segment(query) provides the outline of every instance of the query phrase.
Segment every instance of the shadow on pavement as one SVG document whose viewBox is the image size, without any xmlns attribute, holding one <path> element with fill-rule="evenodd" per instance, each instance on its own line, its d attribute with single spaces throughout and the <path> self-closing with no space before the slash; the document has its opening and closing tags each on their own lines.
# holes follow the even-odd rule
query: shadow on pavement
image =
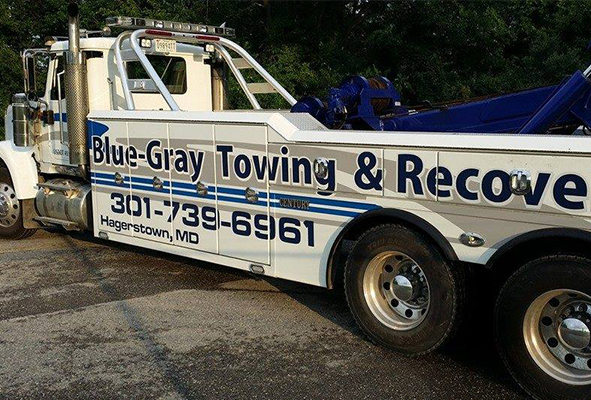
<svg viewBox="0 0 591 400">
<path fill-rule="evenodd" d="M 85 254 L 85 250 L 77 247 L 73 238 L 77 240 L 96 243 L 98 241 L 113 248 L 166 260 L 183 263 L 200 269 L 234 276 L 237 280 L 261 279 L 315 313 L 363 340 L 369 342 L 351 316 L 342 288 L 331 291 L 321 288 L 274 278 L 257 276 L 244 271 L 138 247 L 112 242 L 101 241 L 87 234 L 74 233 L 68 240 L 76 253 L 85 263 L 89 273 L 95 276 L 101 283 L 102 290 L 114 300 L 121 301 L 121 311 L 129 324 L 162 371 L 181 396 L 189 391 L 178 378 L 178 374 L 162 349 L 153 339 L 143 326 L 140 318 L 132 308 L 128 306 L 122 296 L 100 275 L 100 271 Z M 515 388 L 509 375 L 505 370 L 495 348 L 492 323 L 492 307 L 489 301 L 483 300 L 481 296 L 471 296 L 468 315 L 456 338 L 433 355 L 423 356 L 425 362 L 433 362 L 436 357 L 443 357 L 459 363 L 477 374 L 497 383 L 508 384 Z M 222 290 L 212 286 L 209 290 Z M 490 295 L 490 291 L 484 290 L 485 295 Z"/>
</svg>

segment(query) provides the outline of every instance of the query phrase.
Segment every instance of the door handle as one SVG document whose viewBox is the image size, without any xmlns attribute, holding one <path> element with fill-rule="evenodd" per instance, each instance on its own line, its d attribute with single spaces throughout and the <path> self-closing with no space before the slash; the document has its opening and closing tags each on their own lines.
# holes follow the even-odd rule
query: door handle
<svg viewBox="0 0 591 400">
<path fill-rule="evenodd" d="M 531 176 L 530 172 L 524 169 L 514 169 L 510 174 L 510 188 L 512 193 L 516 195 L 524 195 L 530 192 L 531 188 Z"/>
<path fill-rule="evenodd" d="M 124 178 L 118 171 L 114 176 L 114 180 L 117 185 L 122 185 L 124 182 Z"/>
<path fill-rule="evenodd" d="M 246 200 L 251 203 L 257 203 L 259 198 L 258 192 L 256 189 L 248 187 L 247 189 L 246 187 L 245 194 Z"/>
<path fill-rule="evenodd" d="M 325 179 L 328 175 L 328 171 L 329 163 L 327 159 L 323 157 L 319 157 L 314 160 L 313 167 L 315 176 L 320 179 Z"/>
<path fill-rule="evenodd" d="M 153 180 L 153 187 L 158 190 L 162 190 L 163 188 L 163 183 L 158 177 L 154 177 Z"/>
<path fill-rule="evenodd" d="M 204 183 L 199 181 L 196 185 L 196 188 L 198 195 L 202 196 L 206 196 L 208 193 L 208 186 Z"/>
</svg>

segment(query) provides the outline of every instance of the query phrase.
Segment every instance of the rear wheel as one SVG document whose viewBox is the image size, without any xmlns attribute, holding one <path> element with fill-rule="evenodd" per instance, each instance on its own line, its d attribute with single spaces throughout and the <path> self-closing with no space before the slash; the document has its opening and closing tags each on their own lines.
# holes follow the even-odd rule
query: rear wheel
<svg viewBox="0 0 591 400">
<path fill-rule="evenodd" d="M 591 261 L 577 256 L 559 255 L 540 258 L 525 265 L 510 278 L 503 288 L 497 301 L 495 323 L 497 340 L 502 357 L 511 373 L 520 385 L 533 396 L 540 399 L 591 399 Z"/>
<path fill-rule="evenodd" d="M 448 265 L 435 246 L 419 233 L 402 226 L 393 224 L 379 226 L 364 233 L 354 245 L 348 258 L 345 275 L 345 288 L 348 302 L 355 319 L 371 340 L 380 345 L 411 355 L 425 354 L 436 349 L 451 337 L 459 323 L 464 297 L 464 286 L 463 274 Z"/>
<path fill-rule="evenodd" d="M 5 168 L 0 168 L 0 238 L 17 240 L 25 238 L 33 234 L 35 230 L 24 228 L 22 214 L 22 202 L 17 198 L 10 175 Z"/>
</svg>

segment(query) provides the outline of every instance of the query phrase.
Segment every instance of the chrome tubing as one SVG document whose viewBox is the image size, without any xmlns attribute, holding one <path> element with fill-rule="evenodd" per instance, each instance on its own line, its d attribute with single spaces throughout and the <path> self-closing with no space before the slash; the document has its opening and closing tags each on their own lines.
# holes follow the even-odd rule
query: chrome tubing
<svg viewBox="0 0 591 400">
<path fill-rule="evenodd" d="M 172 111 L 180 111 L 180 108 L 174 99 L 142 50 L 139 43 L 139 38 L 147 35 L 145 30 L 137 30 L 132 33 L 130 39 L 130 43 L 140 62 L 154 83 Z"/>
<path fill-rule="evenodd" d="M 115 55 L 117 67 L 120 75 L 127 110 L 135 110 L 135 105 L 133 99 L 132 94 L 129 87 L 128 76 L 124 61 L 123 61 L 121 53 L 121 48 L 122 44 L 125 39 L 130 37 L 132 32 L 128 31 L 120 34 L 117 38 L 115 44 Z"/>
<path fill-rule="evenodd" d="M 292 106 L 298 101 L 284 88 L 243 48 L 234 42 L 223 37 L 219 37 L 218 43 L 227 48 L 237 53 L 264 79 Z"/>
<path fill-rule="evenodd" d="M 87 75 L 86 67 L 80 47 L 79 9 L 77 3 L 69 3 L 68 8 L 68 50 L 66 60 L 65 85 L 67 94 L 66 99 L 67 127 L 69 141 L 69 159 L 71 164 L 79 166 L 84 166 L 88 164 L 87 135 L 88 96 Z"/>
<path fill-rule="evenodd" d="M 215 47 L 219 52 L 227 63 L 229 67 L 252 106 L 254 110 L 258 110 L 262 109 L 258 101 L 254 95 L 249 91 L 246 81 L 235 65 L 232 61 L 232 58 L 228 51 L 222 46 L 217 44 L 214 44 Z"/>
<path fill-rule="evenodd" d="M 297 102 L 295 98 L 272 77 L 247 51 L 237 44 L 227 39 L 216 36 L 183 33 L 167 31 L 162 32 L 167 32 L 166 38 L 172 40 L 191 43 L 212 43 L 228 64 L 232 72 L 254 109 L 262 109 L 255 96 L 249 90 L 246 82 L 239 70 L 233 62 L 227 48 L 237 53 L 268 83 L 292 106 Z M 143 37 L 162 37 L 152 29 L 141 29 L 133 32 L 130 37 L 130 44 L 138 59 L 148 74 L 155 84 L 160 93 L 164 98 L 171 110 L 179 112 L 180 108 L 143 52 L 139 43 L 139 39 Z M 127 84 L 127 80 L 122 78 L 127 76 L 121 54 L 120 46 L 122 42 L 124 33 L 118 37 L 118 44 L 115 49 L 118 69 L 124 83 L 124 95 L 129 109 L 134 109 L 129 107 L 132 102 L 131 97 L 132 96 Z"/>
</svg>

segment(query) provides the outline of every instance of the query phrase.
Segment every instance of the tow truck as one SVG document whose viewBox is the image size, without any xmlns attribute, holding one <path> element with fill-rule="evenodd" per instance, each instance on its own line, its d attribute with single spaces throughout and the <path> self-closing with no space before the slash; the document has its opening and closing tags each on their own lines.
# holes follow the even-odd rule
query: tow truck
<svg viewBox="0 0 591 400">
<path fill-rule="evenodd" d="M 68 5 L 68 38 L 48 38 L 45 47 L 23 51 L 24 93 L 16 94 L 6 112 L 6 140 L 0 143 L 0 237 L 20 240 L 43 228 L 54 227 L 90 232 L 98 239 L 124 243 L 330 289 L 342 280 L 353 317 L 372 342 L 411 356 L 432 352 L 451 339 L 466 315 L 467 268 L 487 269 L 504 282 L 496 301 L 494 329 L 500 354 L 512 376 L 530 395 L 542 399 L 591 399 L 591 138 L 587 137 L 591 124 L 591 68 L 576 73 L 556 85 L 447 105 L 406 106 L 388 78 L 348 77 L 324 98 L 304 97 L 298 101 L 234 40 L 232 28 L 130 17 L 109 17 L 106 25 L 121 32 L 114 38 L 80 28 L 77 4 Z M 227 85 L 239 85 L 252 109 L 232 110 L 228 105 Z M 286 101 L 286 109 L 263 110 L 262 96 L 279 96 Z M 49 59 L 44 85 L 39 91 L 36 70 L 41 56 Z M 466 327 L 478 335 L 479 327 Z"/>
</svg>

